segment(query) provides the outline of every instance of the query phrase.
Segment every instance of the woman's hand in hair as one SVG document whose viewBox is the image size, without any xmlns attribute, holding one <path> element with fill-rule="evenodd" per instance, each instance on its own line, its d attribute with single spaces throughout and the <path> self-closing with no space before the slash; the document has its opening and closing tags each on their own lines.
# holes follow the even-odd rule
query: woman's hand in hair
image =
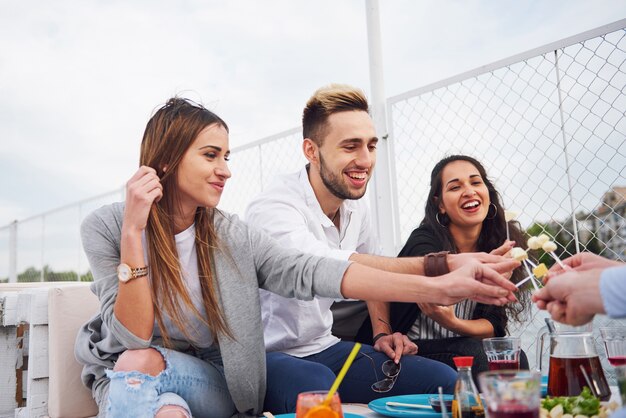
<svg viewBox="0 0 626 418">
<path fill-rule="evenodd" d="M 153 203 L 161 199 L 163 192 L 163 188 L 155 170 L 151 167 L 141 166 L 133 176 L 126 184 L 126 200 L 123 224 L 124 228 L 129 228 L 136 231 L 141 231 L 146 228 L 148 216 Z"/>
</svg>

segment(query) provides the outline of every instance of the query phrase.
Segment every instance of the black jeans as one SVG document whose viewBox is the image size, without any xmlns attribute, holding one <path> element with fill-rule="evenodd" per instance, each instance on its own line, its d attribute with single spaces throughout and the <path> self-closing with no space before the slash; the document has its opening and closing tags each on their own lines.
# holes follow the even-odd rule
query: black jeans
<svg viewBox="0 0 626 418">
<path fill-rule="evenodd" d="M 418 345 L 418 355 L 445 363 L 456 370 L 453 359 L 453 357 L 460 356 L 473 356 L 474 358 L 472 369 L 472 373 L 476 386 L 480 390 L 477 374 L 488 370 L 488 364 L 487 357 L 484 351 L 481 339 L 470 337 L 454 337 L 452 338 L 440 339 L 412 340 Z M 529 369 L 527 356 L 522 349 L 520 356 L 520 369 Z"/>
</svg>

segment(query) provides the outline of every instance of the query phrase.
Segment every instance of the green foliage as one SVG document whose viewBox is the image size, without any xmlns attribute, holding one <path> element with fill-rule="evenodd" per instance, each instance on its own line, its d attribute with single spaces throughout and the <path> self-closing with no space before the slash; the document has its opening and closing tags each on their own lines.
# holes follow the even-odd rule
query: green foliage
<svg viewBox="0 0 626 418">
<path fill-rule="evenodd" d="M 549 397 L 542 401 L 542 407 L 549 411 L 557 405 L 562 405 L 564 414 L 579 415 L 585 415 L 590 417 L 594 415 L 598 415 L 600 408 L 600 400 L 593 396 L 589 388 L 585 386 L 579 396 L 571 397 L 557 397 L 553 398 Z"/>
<path fill-rule="evenodd" d="M 28 267 L 27 269 L 22 272 L 23 273 L 18 274 L 17 279 L 18 282 L 37 282 L 41 281 L 41 270 L 39 270 L 33 267 Z"/>
<path fill-rule="evenodd" d="M 43 269 L 43 277 L 45 282 L 60 281 L 83 281 L 94 281 L 91 272 L 79 276 L 75 271 L 63 271 L 55 272 L 46 264 Z M 29 267 L 17 276 L 17 282 L 37 282 L 41 281 L 42 271 L 31 266 Z"/>
</svg>

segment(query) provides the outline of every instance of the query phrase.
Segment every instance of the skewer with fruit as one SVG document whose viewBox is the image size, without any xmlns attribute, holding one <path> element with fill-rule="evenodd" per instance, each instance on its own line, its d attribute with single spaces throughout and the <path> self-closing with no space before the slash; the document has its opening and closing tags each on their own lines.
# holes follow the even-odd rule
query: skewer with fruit
<svg viewBox="0 0 626 418">
<path fill-rule="evenodd" d="M 540 235 L 535 237 L 530 237 L 528 241 L 528 248 L 534 250 L 542 249 L 549 255 L 558 263 L 560 267 L 566 270 L 571 269 L 563 263 L 555 253 L 557 246 L 555 242 L 550 240 L 549 236 L 545 234 Z"/>
<path fill-rule="evenodd" d="M 505 220 L 506 232 L 507 240 L 510 240 L 509 227 L 509 222 L 517 218 L 518 214 L 517 212 L 513 211 L 505 210 L 504 213 Z"/>
<path fill-rule="evenodd" d="M 528 281 L 530 281 L 536 291 L 542 286 L 541 280 L 547 272 L 547 268 L 543 263 L 536 265 L 530 260 L 526 251 L 520 247 L 513 247 L 510 252 L 511 257 L 521 262 L 527 272 L 528 276 L 515 285 L 519 287 Z"/>
</svg>

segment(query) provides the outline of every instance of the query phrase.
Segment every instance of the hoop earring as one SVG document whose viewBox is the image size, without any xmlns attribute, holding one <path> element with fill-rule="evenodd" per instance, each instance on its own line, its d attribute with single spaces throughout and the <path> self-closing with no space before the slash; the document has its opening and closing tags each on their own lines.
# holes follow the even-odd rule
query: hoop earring
<svg viewBox="0 0 626 418">
<path fill-rule="evenodd" d="M 494 212 L 493 216 L 487 216 L 486 219 L 490 219 L 490 220 L 495 218 L 497 214 L 497 206 L 495 204 L 491 203 L 490 204 L 490 209 L 493 205 L 494 211 Z"/>
<path fill-rule="evenodd" d="M 437 212 L 436 215 L 436 220 L 439 225 L 445 228 L 447 226 L 445 225 L 441 222 L 441 221 L 439 217 L 439 212 Z"/>
</svg>

